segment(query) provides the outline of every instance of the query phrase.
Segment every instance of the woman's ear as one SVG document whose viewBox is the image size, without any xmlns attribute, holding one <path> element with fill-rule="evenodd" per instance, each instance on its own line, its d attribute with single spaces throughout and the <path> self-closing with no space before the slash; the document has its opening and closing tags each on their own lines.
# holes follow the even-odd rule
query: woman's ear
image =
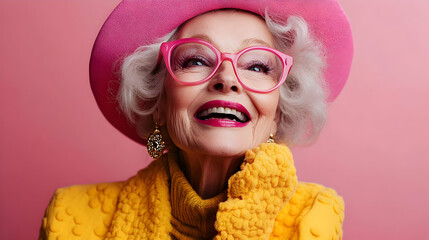
<svg viewBox="0 0 429 240">
<path fill-rule="evenodd" d="M 271 128 L 271 133 L 275 135 L 277 132 L 277 126 L 280 120 L 280 115 L 281 113 L 278 107 L 277 109 L 274 120 L 273 119 L 273 124 Z"/>
<path fill-rule="evenodd" d="M 153 117 L 153 121 L 157 123 L 158 123 L 159 126 L 164 126 L 166 123 L 166 116 L 165 109 L 167 109 L 167 106 L 165 106 L 166 101 L 164 96 L 166 95 L 162 92 L 159 97 L 156 108 L 155 109 L 152 115 Z"/>
<path fill-rule="evenodd" d="M 271 128 L 271 129 L 270 133 L 274 135 L 275 136 L 277 132 L 277 122 L 274 122 Z"/>
<path fill-rule="evenodd" d="M 165 124 L 165 114 L 163 110 L 162 112 L 163 107 L 158 104 L 158 105 L 154 111 L 152 115 L 153 117 L 153 121 L 157 123 L 158 123 L 159 126 L 164 126 Z"/>
</svg>

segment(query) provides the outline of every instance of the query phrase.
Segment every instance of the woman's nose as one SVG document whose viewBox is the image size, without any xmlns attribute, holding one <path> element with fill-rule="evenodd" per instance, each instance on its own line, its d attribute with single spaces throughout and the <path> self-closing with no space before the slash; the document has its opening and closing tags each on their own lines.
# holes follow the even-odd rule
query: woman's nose
<svg viewBox="0 0 429 240">
<path fill-rule="evenodd" d="M 210 81 L 209 88 L 210 90 L 214 91 L 227 93 L 228 92 L 236 92 L 238 93 L 242 91 L 242 87 L 238 80 L 233 67 L 232 63 L 229 61 L 224 61 L 220 66 Z"/>
</svg>

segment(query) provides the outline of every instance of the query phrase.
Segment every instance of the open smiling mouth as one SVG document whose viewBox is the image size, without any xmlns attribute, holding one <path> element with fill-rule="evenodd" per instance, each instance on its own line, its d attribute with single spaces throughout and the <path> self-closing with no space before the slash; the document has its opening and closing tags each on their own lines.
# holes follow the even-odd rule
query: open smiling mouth
<svg viewBox="0 0 429 240">
<path fill-rule="evenodd" d="M 195 119 L 199 122 L 203 124 L 212 126 L 217 127 L 243 127 L 247 125 L 250 121 L 250 115 L 245 107 L 238 103 L 226 101 L 218 100 L 210 101 L 202 105 L 197 111 L 195 115 Z"/>
<path fill-rule="evenodd" d="M 201 111 L 197 113 L 197 118 L 201 120 L 216 119 L 228 119 L 234 121 L 236 121 L 242 123 L 249 121 L 249 119 L 247 115 L 235 109 L 233 109 L 226 107 L 213 107 Z"/>
</svg>

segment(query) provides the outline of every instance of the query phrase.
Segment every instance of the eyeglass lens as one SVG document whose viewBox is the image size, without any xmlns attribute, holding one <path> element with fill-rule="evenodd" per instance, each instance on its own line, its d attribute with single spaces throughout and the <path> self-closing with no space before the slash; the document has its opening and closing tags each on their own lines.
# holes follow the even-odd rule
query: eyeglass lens
<svg viewBox="0 0 429 240">
<path fill-rule="evenodd" d="M 236 73 L 243 84 L 250 88 L 262 91 L 271 89 L 279 82 L 282 75 L 283 67 L 281 58 L 272 52 L 268 50 L 253 49 L 245 52 L 238 58 L 236 68 Z M 196 82 L 204 79 L 210 75 L 215 69 L 219 61 L 215 52 L 209 47 L 203 44 L 197 43 L 185 43 L 177 46 L 173 49 L 170 60 L 171 69 L 176 78 L 184 82 Z"/>
</svg>

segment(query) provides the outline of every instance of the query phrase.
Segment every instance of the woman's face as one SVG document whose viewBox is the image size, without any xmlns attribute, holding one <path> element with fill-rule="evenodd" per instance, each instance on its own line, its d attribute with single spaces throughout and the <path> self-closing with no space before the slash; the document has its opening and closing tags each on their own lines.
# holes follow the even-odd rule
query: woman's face
<svg viewBox="0 0 429 240">
<path fill-rule="evenodd" d="M 155 115 L 155 119 L 162 125 L 166 124 L 169 136 L 176 146 L 190 154 L 201 154 L 210 156 L 239 157 L 247 150 L 255 147 L 268 139 L 269 135 L 276 132 L 276 114 L 279 98 L 279 89 L 268 93 L 257 93 L 246 90 L 239 84 L 230 61 L 224 61 L 214 76 L 203 84 L 191 86 L 181 84 L 168 75 L 165 80 L 164 92 L 159 109 Z M 235 53 L 247 47 L 258 45 L 274 47 L 274 38 L 262 19 L 248 12 L 224 10 L 203 14 L 185 23 L 179 31 L 178 38 L 198 38 L 209 42 L 221 52 Z M 225 112 L 231 110 L 231 114 L 245 121 L 241 123 L 229 115 L 224 115 L 219 107 L 223 107 Z M 213 118 L 207 119 L 201 116 L 206 115 L 210 112 L 217 111 Z"/>
</svg>

